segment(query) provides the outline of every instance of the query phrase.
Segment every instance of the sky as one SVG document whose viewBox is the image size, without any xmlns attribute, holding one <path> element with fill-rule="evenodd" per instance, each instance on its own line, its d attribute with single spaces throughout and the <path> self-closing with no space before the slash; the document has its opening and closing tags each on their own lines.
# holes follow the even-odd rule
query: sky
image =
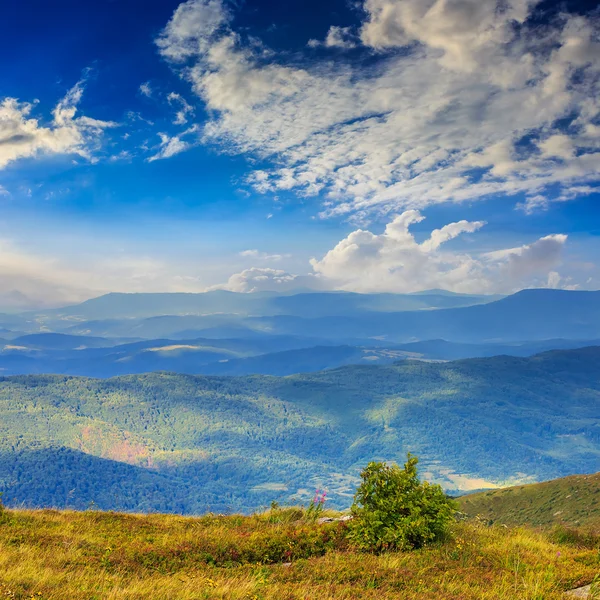
<svg viewBox="0 0 600 600">
<path fill-rule="evenodd" d="M 509 293 L 529 287 L 600 289 L 600 14 L 595 1 L 514 0 L 147 0 L 24 0 L 3 6 L 0 37 L 0 310 L 69 304 L 108 292 L 197 292 L 215 289 L 240 291 L 311 289 L 365 292 L 410 292 L 439 288 L 461 293 Z"/>
</svg>

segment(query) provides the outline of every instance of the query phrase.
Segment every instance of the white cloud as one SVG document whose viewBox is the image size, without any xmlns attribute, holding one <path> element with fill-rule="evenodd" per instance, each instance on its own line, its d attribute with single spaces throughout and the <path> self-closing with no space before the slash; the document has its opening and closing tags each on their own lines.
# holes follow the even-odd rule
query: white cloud
<svg viewBox="0 0 600 600">
<path fill-rule="evenodd" d="M 153 92 L 153 91 L 150 85 L 150 82 L 144 82 L 146 83 L 142 83 L 139 87 L 139 90 L 141 94 L 147 97 L 151 97 Z"/>
<path fill-rule="evenodd" d="M 197 144 L 197 140 L 188 141 L 181 138 L 197 133 L 197 126 L 192 126 L 180 134 L 175 136 L 170 136 L 167 134 L 162 132 L 158 134 L 161 141 L 158 147 L 158 151 L 147 159 L 148 162 L 152 162 L 157 160 L 169 158 L 187 150 Z"/>
<path fill-rule="evenodd" d="M 520 203 L 517 207 L 521 209 L 528 214 L 530 214 L 538 210 L 547 209 L 551 202 L 558 202 L 571 201 L 578 197 L 594 193 L 597 190 L 590 186 L 577 186 L 575 185 L 563 190 L 559 195 L 550 198 L 542 194 L 538 194 L 529 196 L 524 203 Z"/>
<path fill-rule="evenodd" d="M 563 234 L 553 234 L 541 238 L 531 244 L 516 248 L 508 249 L 488 253 L 483 257 L 486 261 L 494 266 L 500 266 L 501 280 L 507 278 L 512 282 L 527 282 L 527 278 L 536 275 L 550 275 L 550 271 L 561 263 L 565 243 L 567 242 L 567 236 Z"/>
<path fill-rule="evenodd" d="M 203 53 L 207 50 L 212 39 L 218 31 L 229 19 L 229 14 L 220 0 L 189 0 L 179 5 L 168 24 L 157 41 L 162 54 L 171 60 L 178 61 Z"/>
<path fill-rule="evenodd" d="M 286 291 L 299 288 L 324 289 L 337 289 L 366 293 L 392 292 L 403 293 L 438 288 L 465 293 L 510 293 L 526 287 L 559 287 L 569 289 L 579 287 L 570 276 L 561 276 L 557 270 L 564 263 L 564 250 L 568 236 L 561 234 L 548 235 L 523 246 L 481 253 L 456 250 L 446 246 L 448 242 L 464 234 L 475 233 L 484 226 L 485 222 L 461 220 L 433 230 L 425 240 L 418 242 L 409 228 L 425 219 L 418 210 L 408 210 L 392 219 L 380 235 L 364 229 L 356 229 L 339 242 L 320 259 L 311 259 L 312 272 L 307 275 L 295 275 L 283 270 L 254 267 L 232 275 L 226 284 L 214 288 L 243 292 L 271 290 Z M 254 250 L 244 256 L 252 258 L 257 257 Z"/>
<path fill-rule="evenodd" d="M 180 107 L 176 114 L 175 118 L 173 123 L 179 125 L 185 125 L 188 121 L 188 117 L 192 115 L 194 111 L 193 107 L 179 94 L 172 91 L 167 97 L 168 102 L 171 104 L 177 103 Z"/>
<path fill-rule="evenodd" d="M 361 292 L 409 292 L 435 288 L 471 293 L 509 293 L 525 287 L 588 288 L 598 287 L 599 273 L 596 265 L 582 262 L 576 249 L 573 260 L 566 254 L 567 236 L 560 234 L 549 235 L 520 246 L 484 252 L 474 250 L 483 222 L 460 221 L 443 226 L 417 240 L 410 228 L 424 219 L 418 211 L 410 210 L 392 218 L 381 234 L 362 229 L 354 230 L 322 256 L 307 263 L 307 272 L 298 274 L 289 270 L 285 254 L 269 254 L 256 250 L 243 251 L 242 261 L 258 261 L 252 266 L 234 274 L 224 283 L 207 289 L 226 289 L 238 292 L 274 291 L 286 292 L 301 289 L 324 290 L 339 289 Z M 117 248 L 109 241 L 96 240 L 90 248 L 78 243 L 78 253 L 60 258 L 49 253 L 35 254 L 8 240 L 0 241 L 0 305 L 43 306 L 73 303 L 111 291 L 134 292 L 201 292 L 230 269 L 227 263 L 198 263 L 196 257 L 184 258 L 164 255 L 133 254 Z M 258 265 L 267 260 L 277 260 L 278 269 Z"/>
<path fill-rule="evenodd" d="M 321 46 L 332 48 L 350 49 L 357 47 L 356 37 L 350 27 L 331 26 L 329 29 L 325 39 L 323 42 L 313 39 L 309 40 L 308 46 L 315 48 Z"/>
<path fill-rule="evenodd" d="M 501 45 L 505 44 L 514 37 L 514 24 L 523 22 L 529 14 L 529 8 L 537 2 L 533 0 L 510 0 L 504 3 L 493 0 L 463 0 L 459 1 L 437 0 L 366 0 L 364 7 L 368 16 L 361 33 L 364 44 L 379 49 L 406 46 L 414 42 L 438 51 L 441 64 L 452 70 L 472 71 Z"/>
<path fill-rule="evenodd" d="M 581 189 L 600 178 L 600 143 L 597 120 L 600 110 L 600 49 L 594 17 L 562 16 L 542 27 L 529 25 L 527 18 L 538 2 L 534 0 L 365 0 L 366 19 L 361 28 L 362 52 L 377 51 L 376 60 L 367 67 L 335 57 L 306 61 L 304 67 L 288 64 L 285 57 L 232 30 L 230 13 L 216 0 L 196 0 L 181 4 L 157 42 L 164 57 L 184 65 L 180 72 L 211 112 L 203 131 L 205 141 L 219 144 L 224 152 L 237 152 L 272 160 L 273 167 L 254 172 L 247 180 L 261 192 L 293 191 L 302 195 L 320 194 L 326 199 L 321 215 L 368 215 L 371 211 L 388 212 L 452 201 L 459 202 L 497 195 L 553 198 L 556 187 L 563 199 L 568 188 Z M 330 29 L 332 46 L 350 39 L 351 32 L 335 26 Z M 529 202 L 531 211 L 541 203 Z"/>
<path fill-rule="evenodd" d="M 561 158 L 565 160 L 573 158 L 575 154 L 575 147 L 572 139 L 568 136 L 561 134 L 554 134 L 543 140 L 538 144 L 543 156 Z"/>
<path fill-rule="evenodd" d="M 103 131 L 108 128 L 116 126 L 114 122 L 102 121 L 83 116 L 76 116 L 77 110 L 83 91 L 83 83 L 79 81 L 54 108 L 52 121 L 48 125 L 44 125 L 36 118 L 30 117 L 37 104 L 21 102 L 14 98 L 6 98 L 0 102 L 0 169 L 19 159 L 58 154 L 75 154 L 93 161 L 93 152 L 98 148 Z"/>
<path fill-rule="evenodd" d="M 282 292 L 306 288 L 309 289 L 324 289 L 325 285 L 318 276 L 310 275 L 295 275 L 279 269 L 253 267 L 233 275 L 229 278 L 226 284 L 210 287 L 209 290 L 224 289 L 235 292 L 246 293 L 265 291 L 277 291 Z"/>
<path fill-rule="evenodd" d="M 459 291 L 481 290 L 488 287 L 480 262 L 467 254 L 439 250 L 441 245 L 463 233 L 476 231 L 483 226 L 483 222 L 457 222 L 433 231 L 427 240 L 419 244 L 410 231 L 410 226 L 423 220 L 423 216 L 416 210 L 409 210 L 395 217 L 386 227 L 383 233 L 378 235 L 366 230 L 358 229 L 342 240 L 320 260 L 312 259 L 311 264 L 315 273 L 328 280 L 332 287 L 360 292 L 408 292 L 434 288 L 441 288 Z"/>
<path fill-rule="evenodd" d="M 239 253 L 240 257 L 246 258 L 264 260 L 279 261 L 284 258 L 288 258 L 291 256 L 288 254 L 271 254 L 254 249 L 248 249 L 250 250 L 245 250 Z"/>
</svg>

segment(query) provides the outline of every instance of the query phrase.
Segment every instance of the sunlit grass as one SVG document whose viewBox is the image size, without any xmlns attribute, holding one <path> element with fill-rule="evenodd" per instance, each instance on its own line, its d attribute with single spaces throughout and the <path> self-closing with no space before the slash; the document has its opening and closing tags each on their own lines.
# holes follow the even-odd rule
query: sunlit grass
<svg viewBox="0 0 600 600">
<path fill-rule="evenodd" d="M 0 598 L 56 600 L 116 600 L 129 599 L 176 600 L 222 599 L 286 600 L 367 598 L 551 600 L 561 598 L 564 591 L 591 582 L 600 569 L 599 540 L 593 536 L 547 533 L 521 528 L 490 527 L 475 521 L 455 524 L 451 540 L 413 552 L 373 555 L 352 551 L 345 538 L 344 523 L 319 524 L 307 522 L 301 509 L 285 509 L 248 517 L 237 516 L 188 518 L 165 515 L 139 516 L 96 512 L 8 511 L 0 519 Z"/>
</svg>

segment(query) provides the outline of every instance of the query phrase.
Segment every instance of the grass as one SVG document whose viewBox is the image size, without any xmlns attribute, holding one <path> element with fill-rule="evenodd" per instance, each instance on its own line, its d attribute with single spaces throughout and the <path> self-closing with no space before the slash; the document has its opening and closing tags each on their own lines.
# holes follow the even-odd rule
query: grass
<svg viewBox="0 0 600 600">
<path fill-rule="evenodd" d="M 489 599 L 551 600 L 561 598 L 565 590 L 591 583 L 600 569 L 600 542 L 597 536 L 565 531 L 557 533 L 487 525 L 477 520 L 455 524 L 450 540 L 417 551 L 374 555 L 357 552 L 348 546 L 345 535 L 346 522 L 319 524 L 307 521 L 302 509 L 283 509 L 252 516 L 207 516 L 195 518 L 166 515 L 128 515 L 115 513 L 52 511 L 5 511 L 0 517 L 0 598 L 52 600 L 177 600 L 230 599 L 234 600 L 379 599 L 383 598 L 484 600 Z"/>
<path fill-rule="evenodd" d="M 576 475 L 536 484 L 524 485 L 466 495 L 457 499 L 461 511 L 470 516 L 479 516 L 496 522 L 514 525 L 527 524 L 546 526 L 557 524 L 588 528 L 595 527 L 600 533 L 600 473 L 588 475 Z"/>
</svg>

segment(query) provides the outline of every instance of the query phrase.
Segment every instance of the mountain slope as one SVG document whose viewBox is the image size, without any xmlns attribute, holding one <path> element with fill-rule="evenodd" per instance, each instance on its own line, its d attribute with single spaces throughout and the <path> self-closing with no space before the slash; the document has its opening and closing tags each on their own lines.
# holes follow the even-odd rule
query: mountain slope
<svg viewBox="0 0 600 600">
<path fill-rule="evenodd" d="M 521 525 L 525 524 L 545 526 L 562 523 L 573 526 L 592 527 L 600 531 L 600 473 L 588 475 L 575 475 L 541 483 L 511 487 L 466 495 L 458 498 L 461 511 L 473 517 L 478 515 L 486 519 L 501 523 Z"/>
<path fill-rule="evenodd" d="M 499 357 L 441 363 L 407 362 L 386 366 L 350 366 L 316 373 L 281 377 L 212 377 L 156 373 L 101 380 L 61 376 L 19 376 L 0 379 L 0 447 L 8 464 L 12 453 L 61 447 L 146 469 L 174 479 L 201 497 L 206 490 L 223 489 L 232 508 L 253 508 L 277 499 L 293 502 L 308 497 L 314 487 L 328 487 L 334 506 L 348 506 L 357 472 L 370 460 L 404 460 L 407 450 L 420 455 L 424 474 L 455 490 L 479 489 L 513 481 L 532 481 L 594 470 L 600 458 L 600 348 L 550 352 L 529 358 Z M 10 502 L 23 502 L 8 478 L 0 486 Z M 20 477 L 45 479 L 43 468 L 22 469 Z M 182 511 L 197 510 L 198 503 L 181 500 Z M 81 480 L 84 485 L 88 473 L 81 471 Z"/>
</svg>

